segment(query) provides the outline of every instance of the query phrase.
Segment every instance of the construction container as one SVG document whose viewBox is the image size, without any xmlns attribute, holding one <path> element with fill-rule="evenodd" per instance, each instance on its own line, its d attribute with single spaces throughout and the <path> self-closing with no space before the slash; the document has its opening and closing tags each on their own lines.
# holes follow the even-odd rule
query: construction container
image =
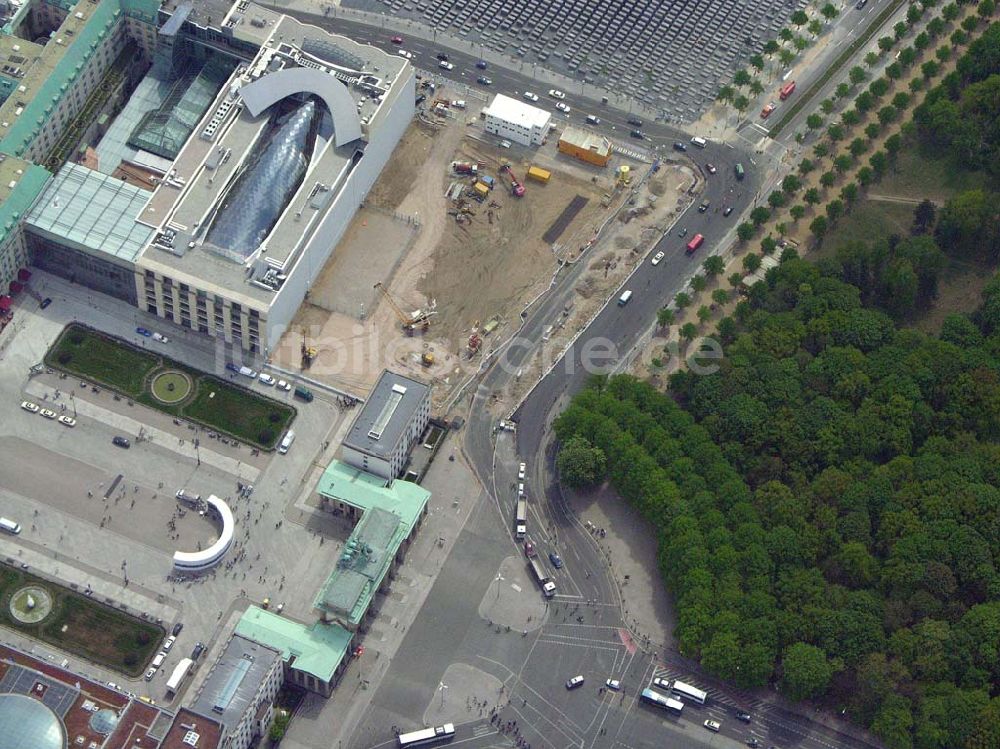
<svg viewBox="0 0 1000 749">
<path fill-rule="evenodd" d="M 606 167 L 611 158 L 612 144 L 608 138 L 583 130 L 572 127 L 566 127 L 563 132 L 558 143 L 558 148 L 560 152 L 597 166 Z"/>
<path fill-rule="evenodd" d="M 481 183 L 485 184 L 488 189 L 492 190 L 495 185 L 495 179 L 488 175 L 480 175 L 479 179 Z"/>
<path fill-rule="evenodd" d="M 527 177 L 542 183 L 547 183 L 551 176 L 551 172 L 533 165 L 528 168 Z"/>
<path fill-rule="evenodd" d="M 489 189 L 481 180 L 474 185 L 474 189 L 477 195 L 481 198 L 485 198 L 489 193 Z"/>
</svg>

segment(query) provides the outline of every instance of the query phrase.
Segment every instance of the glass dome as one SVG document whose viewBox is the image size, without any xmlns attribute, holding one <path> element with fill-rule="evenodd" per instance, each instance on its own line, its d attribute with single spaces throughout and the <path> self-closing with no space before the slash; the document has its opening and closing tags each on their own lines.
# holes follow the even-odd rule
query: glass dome
<svg viewBox="0 0 1000 749">
<path fill-rule="evenodd" d="M 60 719 L 51 710 L 38 700 L 25 695 L 13 694 L 1 694 L 0 699 L 0 749 L 65 749 L 67 745 L 65 730 Z"/>
<path fill-rule="evenodd" d="M 100 734 L 107 735 L 112 733 L 118 724 L 119 718 L 118 714 L 114 711 L 109 709 L 102 709 L 92 715 L 89 721 L 91 729 Z"/>
</svg>

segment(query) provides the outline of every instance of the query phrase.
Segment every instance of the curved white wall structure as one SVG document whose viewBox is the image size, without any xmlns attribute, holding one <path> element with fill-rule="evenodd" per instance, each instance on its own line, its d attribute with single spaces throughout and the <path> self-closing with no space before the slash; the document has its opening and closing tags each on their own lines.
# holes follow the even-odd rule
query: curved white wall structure
<svg viewBox="0 0 1000 749">
<path fill-rule="evenodd" d="M 331 75 L 311 68 L 300 67 L 284 69 L 264 75 L 251 83 L 241 86 L 239 92 L 250 114 L 256 117 L 273 104 L 289 96 L 301 93 L 314 94 L 322 99 L 331 113 L 334 125 L 336 146 L 342 146 L 362 138 L 362 132 L 355 103 L 344 84 Z"/>
<path fill-rule="evenodd" d="M 191 572 L 204 570 L 213 567 L 225 556 L 233 542 L 235 525 L 233 514 L 226 503 L 214 495 L 209 495 L 206 501 L 208 506 L 207 514 L 220 522 L 222 527 L 218 540 L 209 548 L 196 552 L 174 551 L 174 566 L 176 570 Z"/>
</svg>

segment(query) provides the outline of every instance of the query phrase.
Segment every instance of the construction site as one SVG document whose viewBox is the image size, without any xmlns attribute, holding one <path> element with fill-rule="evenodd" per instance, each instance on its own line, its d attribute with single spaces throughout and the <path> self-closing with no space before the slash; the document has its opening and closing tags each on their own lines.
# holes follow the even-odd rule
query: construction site
<svg viewBox="0 0 1000 749">
<path fill-rule="evenodd" d="M 451 108 L 445 97 L 434 101 L 405 134 L 394 156 L 318 278 L 274 357 L 285 367 L 309 366 L 310 375 L 354 392 L 365 392 L 387 365 L 433 383 L 438 408 L 478 369 L 482 357 L 518 330 L 523 308 L 549 288 L 560 267 L 582 261 L 589 264 L 576 289 L 579 301 L 553 325 L 553 343 L 585 323 L 667 227 L 670 218 L 685 202 L 694 177 L 688 169 L 666 164 L 644 181 L 650 166 L 617 158 L 607 169 L 585 164 L 557 152 L 554 139 L 539 149 L 506 148 L 478 128 L 475 112 Z"/>
</svg>

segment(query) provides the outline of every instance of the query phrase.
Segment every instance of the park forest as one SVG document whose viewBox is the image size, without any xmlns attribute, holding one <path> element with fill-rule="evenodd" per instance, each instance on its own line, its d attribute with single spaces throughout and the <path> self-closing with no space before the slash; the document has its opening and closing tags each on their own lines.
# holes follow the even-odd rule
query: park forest
<svg viewBox="0 0 1000 749">
<path fill-rule="evenodd" d="M 995 193 L 979 190 L 957 195 L 938 211 L 928 203 L 917 208 L 910 234 L 883 242 L 846 244 L 817 264 L 788 251 L 717 329 L 725 354 L 715 375 L 700 376 L 684 371 L 672 376 L 668 394 L 628 376 L 595 378 L 556 421 L 562 483 L 582 488 L 608 479 L 621 497 L 637 508 L 658 533 L 661 576 L 676 602 L 675 638 L 682 653 L 699 659 L 704 669 L 744 688 L 772 685 L 793 700 L 810 700 L 847 713 L 893 749 L 998 749 L 1000 739 L 1000 274 L 987 283 L 978 309 L 948 316 L 937 336 L 908 327 L 936 293 L 938 275 L 950 257 L 996 266 L 1000 249 L 1000 201 Z M 910 136 L 965 167 L 1000 179 L 1000 24 L 993 25 L 916 111 Z"/>
</svg>

